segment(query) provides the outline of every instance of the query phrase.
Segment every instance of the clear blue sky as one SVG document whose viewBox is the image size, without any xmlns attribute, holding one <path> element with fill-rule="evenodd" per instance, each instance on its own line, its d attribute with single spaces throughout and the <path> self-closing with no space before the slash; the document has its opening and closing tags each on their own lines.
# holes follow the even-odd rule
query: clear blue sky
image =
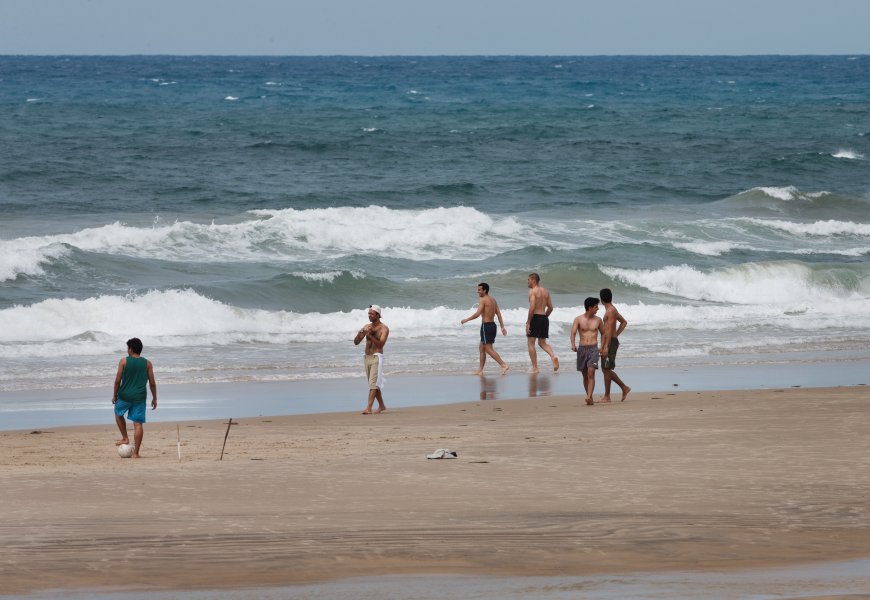
<svg viewBox="0 0 870 600">
<path fill-rule="evenodd" d="M 870 54 L 870 0 L 467 0 L 0 0 L 0 54 L 119 54 L 322 55 L 343 54 L 358 55 L 509 54 L 542 55 L 647 54 Z"/>
</svg>

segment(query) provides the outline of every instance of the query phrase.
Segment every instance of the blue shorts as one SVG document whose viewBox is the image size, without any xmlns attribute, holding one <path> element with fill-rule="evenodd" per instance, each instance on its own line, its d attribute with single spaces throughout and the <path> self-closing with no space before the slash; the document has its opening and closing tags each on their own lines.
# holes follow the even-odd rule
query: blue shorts
<svg viewBox="0 0 870 600">
<path fill-rule="evenodd" d="M 116 415 L 123 417 L 126 415 L 131 421 L 138 423 L 146 423 L 146 401 L 132 403 L 117 398 L 114 408 L 114 411 Z"/>
</svg>

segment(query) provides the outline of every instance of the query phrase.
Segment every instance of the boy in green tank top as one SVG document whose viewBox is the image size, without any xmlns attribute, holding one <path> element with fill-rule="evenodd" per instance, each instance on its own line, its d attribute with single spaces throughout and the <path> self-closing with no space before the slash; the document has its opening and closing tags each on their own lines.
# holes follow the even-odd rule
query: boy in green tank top
<svg viewBox="0 0 870 600">
<path fill-rule="evenodd" d="M 140 356 L 144 345 L 138 338 L 131 338 L 127 343 L 127 357 L 122 358 L 119 363 L 114 385 L 112 400 L 114 406 L 115 420 L 121 434 L 121 439 L 116 441 L 116 445 L 129 444 L 127 429 L 126 417 L 134 423 L 134 449 L 133 458 L 138 458 L 144 433 L 143 425 L 146 420 L 146 403 L 147 399 L 146 382 L 150 388 L 152 397 L 151 406 L 154 411 L 157 407 L 156 385 L 151 361 Z"/>
</svg>

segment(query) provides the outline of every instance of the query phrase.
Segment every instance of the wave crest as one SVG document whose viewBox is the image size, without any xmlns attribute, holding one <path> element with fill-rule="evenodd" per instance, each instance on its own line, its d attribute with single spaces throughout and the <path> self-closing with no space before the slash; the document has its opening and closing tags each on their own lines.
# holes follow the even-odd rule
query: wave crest
<svg viewBox="0 0 870 600">
<path fill-rule="evenodd" d="M 818 221 L 811 223 L 803 223 L 779 220 L 759 219 L 744 219 L 744 221 L 755 225 L 774 229 L 797 235 L 824 236 L 840 236 L 844 235 L 865 236 L 870 236 L 870 224 L 834 220 Z"/>
<path fill-rule="evenodd" d="M 821 267 L 813 268 L 804 264 L 792 262 L 777 263 L 750 263 L 704 272 L 688 265 L 670 266 L 659 269 L 641 270 L 610 267 L 601 267 L 602 272 L 619 281 L 655 292 L 697 301 L 721 302 L 741 305 L 834 302 L 845 298 L 867 299 L 870 282 L 866 269 L 859 271 Z"/>
<path fill-rule="evenodd" d="M 300 210 L 291 209 L 250 211 L 248 219 L 236 223 L 207 224 L 184 221 L 167 224 L 156 223 L 150 227 L 137 227 L 118 222 L 73 233 L 23 238 L 3 242 L 0 264 L 0 280 L 14 277 L 18 274 L 41 274 L 41 265 L 64 253 L 63 245 L 87 251 L 171 261 L 219 262 L 226 261 L 308 261 L 319 258 L 362 254 L 414 260 L 444 259 L 449 260 L 473 260 L 524 247 L 523 227 L 514 217 L 492 217 L 472 208 L 461 207 L 420 210 L 399 210 L 376 206 L 362 208 L 346 207 Z"/>
</svg>

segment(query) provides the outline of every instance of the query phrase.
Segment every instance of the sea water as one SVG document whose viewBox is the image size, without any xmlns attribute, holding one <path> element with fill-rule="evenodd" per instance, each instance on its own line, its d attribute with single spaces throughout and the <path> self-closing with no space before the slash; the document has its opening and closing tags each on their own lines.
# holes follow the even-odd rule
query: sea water
<svg viewBox="0 0 870 600">
<path fill-rule="evenodd" d="M 459 374 L 477 368 L 478 324 L 459 325 L 476 308 L 476 284 L 489 282 L 509 331 L 495 346 L 511 366 L 526 369 L 527 274 L 537 272 L 552 295 L 551 344 L 570 366 L 569 329 L 585 298 L 608 286 L 629 325 L 621 339 L 619 368 L 761 364 L 808 364 L 870 358 L 870 57 L 60 57 L 0 57 L 0 391 L 109 386 L 128 337 L 139 336 L 161 383 L 316 380 L 360 375 L 362 350 L 351 343 L 371 304 L 380 304 L 390 331 L 386 362 L 389 374 Z"/>
</svg>

